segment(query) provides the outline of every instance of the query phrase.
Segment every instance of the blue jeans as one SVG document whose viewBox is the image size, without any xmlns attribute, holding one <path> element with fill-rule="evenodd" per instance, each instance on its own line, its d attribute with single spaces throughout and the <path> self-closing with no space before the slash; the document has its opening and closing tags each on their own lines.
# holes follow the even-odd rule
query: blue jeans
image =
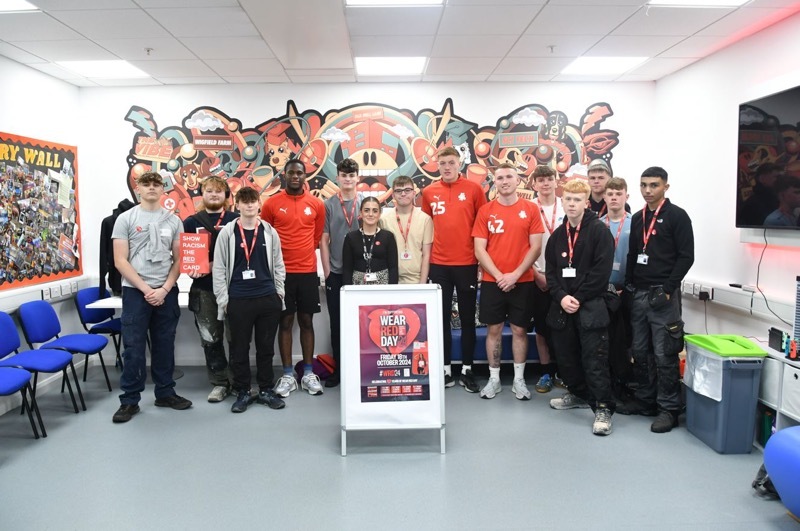
<svg viewBox="0 0 800 531">
<path fill-rule="evenodd" d="M 167 295 L 162 306 L 152 306 L 144 298 L 144 294 L 136 288 L 124 287 L 122 295 L 123 305 L 121 318 L 124 349 L 123 354 L 124 367 L 120 380 L 120 386 L 123 392 L 120 396 L 121 405 L 138 404 L 146 381 L 146 354 L 145 349 L 149 332 L 151 356 L 151 375 L 155 386 L 154 393 L 157 400 L 175 394 L 173 374 L 174 368 L 174 346 L 177 325 L 180 317 L 180 309 L 178 305 L 178 290 L 175 286 Z"/>
</svg>

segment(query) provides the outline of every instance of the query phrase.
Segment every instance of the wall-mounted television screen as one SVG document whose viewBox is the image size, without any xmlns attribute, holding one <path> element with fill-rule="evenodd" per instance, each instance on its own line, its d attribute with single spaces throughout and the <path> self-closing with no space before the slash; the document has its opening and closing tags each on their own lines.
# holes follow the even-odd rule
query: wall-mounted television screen
<svg viewBox="0 0 800 531">
<path fill-rule="evenodd" d="M 800 229 L 800 86 L 742 104 L 739 107 L 739 122 L 737 176 L 737 196 L 736 227 L 748 228 Z"/>
</svg>

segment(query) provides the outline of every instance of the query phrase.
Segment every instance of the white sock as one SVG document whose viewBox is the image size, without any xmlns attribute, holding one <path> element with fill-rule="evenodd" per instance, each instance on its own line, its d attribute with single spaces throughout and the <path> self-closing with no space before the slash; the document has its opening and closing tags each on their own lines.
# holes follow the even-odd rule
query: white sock
<svg viewBox="0 0 800 531">
<path fill-rule="evenodd" d="M 514 363 L 514 378 L 516 379 L 520 379 L 524 380 L 524 377 L 525 363 Z"/>
<path fill-rule="evenodd" d="M 445 375 L 450 376 L 452 375 L 451 366 L 450 364 L 446 364 L 448 365 L 444 365 L 444 371 Z"/>
<path fill-rule="evenodd" d="M 500 367 L 495 368 L 490 366 L 489 370 L 490 374 L 490 379 L 494 378 L 499 380 L 500 374 Z"/>
<path fill-rule="evenodd" d="M 463 364 L 462 365 L 461 374 L 465 374 L 465 372 L 469 370 L 471 371 L 471 365 Z"/>
</svg>

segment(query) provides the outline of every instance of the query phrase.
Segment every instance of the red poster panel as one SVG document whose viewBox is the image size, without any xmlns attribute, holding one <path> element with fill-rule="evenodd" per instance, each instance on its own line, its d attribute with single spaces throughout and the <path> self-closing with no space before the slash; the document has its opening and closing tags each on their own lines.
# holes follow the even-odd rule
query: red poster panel
<svg viewBox="0 0 800 531">
<path fill-rule="evenodd" d="M 180 272 L 188 274 L 193 272 L 205 274 L 210 273 L 209 255 L 210 237 L 209 232 L 205 231 L 200 233 L 180 233 Z"/>
<path fill-rule="evenodd" d="M 0 291 L 76 277 L 82 274 L 79 209 L 78 204 L 78 172 L 77 147 L 0 132 Z"/>
<path fill-rule="evenodd" d="M 360 340 L 361 402 L 374 402 L 430 400 L 430 385 L 428 359 L 428 338 L 426 308 L 426 304 L 410 304 L 406 305 L 389 305 L 359 306 Z"/>
</svg>

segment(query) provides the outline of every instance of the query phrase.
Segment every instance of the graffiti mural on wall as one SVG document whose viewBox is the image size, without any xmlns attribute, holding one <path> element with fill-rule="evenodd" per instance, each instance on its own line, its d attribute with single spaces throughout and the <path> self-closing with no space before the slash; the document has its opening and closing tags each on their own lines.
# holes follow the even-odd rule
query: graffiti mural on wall
<svg viewBox="0 0 800 531">
<path fill-rule="evenodd" d="M 77 147 L 0 132 L 0 291 L 64 279 L 81 275 L 80 228 L 77 191 L 78 187 Z"/>
<path fill-rule="evenodd" d="M 137 129 L 128 158 L 128 186 L 135 197 L 135 179 L 144 172 L 166 170 L 174 174 L 163 200 L 163 205 L 183 218 L 195 213 L 195 204 L 201 202 L 199 184 L 209 174 L 226 178 L 234 194 L 242 186 L 257 188 L 265 199 L 283 188 L 283 170 L 287 160 L 298 157 L 305 165 L 310 192 L 324 200 L 338 192 L 336 164 L 345 158 L 352 158 L 360 164 L 360 190 L 378 196 L 384 201 L 391 201 L 390 189 L 394 179 L 402 174 L 411 177 L 420 189 L 439 179 L 435 154 L 444 147 L 452 146 L 461 153 L 462 173 L 483 187 L 489 198 L 494 196 L 492 169 L 504 162 L 514 164 L 524 178 L 519 190 L 528 198 L 534 197 L 528 178 L 537 165 L 549 165 L 557 171 L 561 181 L 585 176 L 588 163 L 597 157 L 611 162 L 613 148 L 619 143 L 617 131 L 602 128 L 604 121 L 614 114 L 608 103 L 597 103 L 588 107 L 577 123 L 572 123 L 565 113 L 536 104 L 522 106 L 501 117 L 494 126 L 480 126 L 455 114 L 452 100 L 447 99 L 440 111 L 426 109 L 416 112 L 376 103 L 361 103 L 323 113 L 313 110 L 299 112 L 294 102 L 288 101 L 286 114 L 247 128 L 238 120 L 213 107 L 200 107 L 189 112 L 180 124 L 160 129 L 150 111 L 137 106 L 132 106 L 125 118 Z"/>
</svg>

